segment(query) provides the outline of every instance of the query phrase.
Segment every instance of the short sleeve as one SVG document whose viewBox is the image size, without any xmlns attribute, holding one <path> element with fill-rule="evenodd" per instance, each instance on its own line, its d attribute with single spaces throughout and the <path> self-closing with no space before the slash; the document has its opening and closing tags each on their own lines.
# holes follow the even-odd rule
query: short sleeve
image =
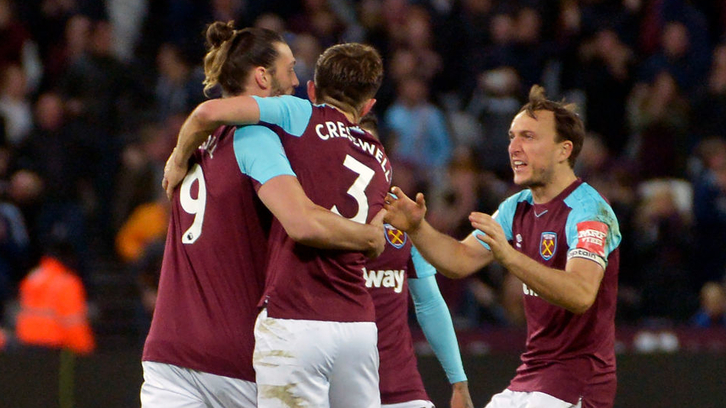
<svg viewBox="0 0 726 408">
<path fill-rule="evenodd" d="M 616 217 L 610 205 L 598 194 L 586 190 L 587 194 L 574 195 L 571 202 L 569 198 L 565 200 L 566 204 L 572 208 L 567 220 L 566 229 L 568 248 L 568 258 L 579 257 L 590 259 L 601 264 L 605 268 L 609 254 L 618 247 L 621 241 L 621 235 Z"/>
<path fill-rule="evenodd" d="M 257 102 L 260 112 L 260 122 L 275 125 L 280 127 L 290 135 L 299 137 L 303 134 L 309 123 L 312 115 L 312 105 L 310 101 L 292 96 L 287 95 L 275 97 L 262 97 L 252 96 Z"/>
<path fill-rule="evenodd" d="M 497 210 L 493 215 L 494 220 L 501 226 L 505 234 L 507 240 L 510 241 L 513 239 L 512 224 L 517 205 L 520 200 L 520 194 L 518 194 L 508 198 L 500 204 Z M 485 243 L 478 237 L 485 235 L 485 233 L 477 229 L 473 233 L 479 243 L 480 243 L 488 250 L 490 250 L 489 245 Z"/>
<path fill-rule="evenodd" d="M 291 167 L 280 140 L 276 133 L 270 129 L 263 126 L 245 126 L 237 129 L 234 135 L 234 152 L 241 172 L 249 176 L 262 184 L 279 175 L 295 175 Z"/>
</svg>

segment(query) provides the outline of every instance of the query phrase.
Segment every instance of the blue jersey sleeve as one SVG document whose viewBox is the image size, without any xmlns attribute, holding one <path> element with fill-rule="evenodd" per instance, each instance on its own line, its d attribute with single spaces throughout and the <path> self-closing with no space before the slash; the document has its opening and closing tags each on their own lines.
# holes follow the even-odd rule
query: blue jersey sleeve
<svg viewBox="0 0 726 408">
<path fill-rule="evenodd" d="M 416 248 L 413 245 L 411 248 L 411 253 L 412 261 L 416 271 L 416 275 L 418 278 L 422 278 L 435 275 L 436 273 L 436 269 L 422 257 Z"/>
<path fill-rule="evenodd" d="M 583 245 L 578 245 L 581 238 L 578 228 L 579 225 L 586 229 L 582 233 L 588 236 L 581 239 L 600 239 L 596 236 L 591 235 L 600 233 L 587 227 L 585 223 L 592 222 L 604 224 L 607 228 L 604 245 L 597 245 L 603 247 L 604 251 L 603 261 L 606 262 L 607 258 L 612 251 L 619 246 L 622 239 L 617 219 L 610 205 L 593 188 L 586 184 L 583 184 L 565 199 L 565 204 L 572 209 L 568 216 L 565 230 L 567 241 L 570 251 Z"/>
<path fill-rule="evenodd" d="M 527 199 L 527 194 L 528 190 L 526 190 L 508 198 L 500 204 L 497 210 L 493 215 L 493 218 L 499 223 L 503 230 L 508 241 L 513 240 L 512 224 L 517 205 L 520 201 Z M 490 250 L 489 245 L 482 241 L 479 237 L 485 235 L 482 231 L 476 229 L 473 233 L 479 242 L 488 250 Z"/>
<path fill-rule="evenodd" d="M 310 101 L 288 95 L 275 97 L 262 97 L 252 96 L 257 102 L 260 112 L 260 122 L 276 125 L 280 127 L 289 134 L 297 137 L 302 136 L 310 121 L 312 114 L 312 105 Z"/>
<path fill-rule="evenodd" d="M 278 136 L 270 129 L 263 126 L 254 125 L 241 127 L 235 131 L 233 145 L 236 158 L 241 172 L 263 184 L 272 178 L 281 175 L 295 175 L 291 167 Z"/>
<path fill-rule="evenodd" d="M 430 275 L 424 278 L 409 279 L 409 288 L 415 308 L 417 319 L 427 339 L 444 370 L 450 383 L 454 383 L 468 380 L 464 371 L 457 339 L 450 313 L 437 285 L 435 276 Z"/>
</svg>

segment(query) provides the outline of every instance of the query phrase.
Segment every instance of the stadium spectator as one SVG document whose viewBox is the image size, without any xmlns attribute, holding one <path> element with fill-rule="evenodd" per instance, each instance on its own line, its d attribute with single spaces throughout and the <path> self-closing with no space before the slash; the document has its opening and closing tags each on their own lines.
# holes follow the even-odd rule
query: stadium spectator
<svg viewBox="0 0 726 408">
<path fill-rule="evenodd" d="M 19 65 L 7 65 L 0 68 L 0 116 L 4 117 L 5 129 L 5 137 L 10 146 L 18 147 L 28 135 L 33 127 L 32 108 L 29 97 L 28 92 L 26 76 Z"/>
<path fill-rule="evenodd" d="M 58 237 L 48 244 L 46 253 L 36 268 L 32 270 L 20 284 L 19 295 L 19 311 L 17 317 L 15 333 L 21 345 L 50 348 L 67 349 L 79 354 L 90 354 L 95 348 L 95 340 L 88 319 L 88 306 L 86 300 L 86 290 L 81 280 L 75 272 L 74 267 L 76 255 L 71 245 L 62 238 Z"/>
<path fill-rule="evenodd" d="M 700 295 L 700 306 L 695 315 L 690 319 L 693 326 L 704 328 L 715 327 L 719 327 L 726 328 L 726 293 L 722 283 L 716 282 L 708 282 L 701 288 Z"/>
<path fill-rule="evenodd" d="M 441 184 L 441 177 L 450 159 L 452 150 L 451 142 L 444 114 L 440 109 L 429 101 L 427 82 L 422 78 L 414 76 L 402 79 L 398 86 L 398 96 L 395 103 L 389 107 L 384 116 L 384 126 L 387 130 L 388 143 L 391 147 L 391 155 L 414 165 L 414 169 L 420 181 L 427 180 L 436 186 Z"/>
<path fill-rule="evenodd" d="M 694 103 L 693 114 L 693 118 L 708 118 L 708 120 L 692 120 L 692 126 L 693 132 L 695 137 L 691 138 L 689 145 L 691 149 L 702 139 L 713 136 L 717 136 L 726 137 L 726 116 L 720 113 L 726 111 L 726 42 L 723 42 L 713 49 L 712 65 L 708 77 L 703 79 L 706 81 L 705 88 Z"/>
<path fill-rule="evenodd" d="M 726 254 L 721 243 L 726 242 L 726 208 L 723 204 L 726 200 L 726 141 L 723 137 L 705 138 L 696 148 L 697 155 L 703 164 L 703 169 L 696 177 L 694 184 L 693 204 L 695 240 L 699 244 L 694 247 L 694 258 L 691 271 L 694 277 L 696 290 L 709 281 L 719 281 L 723 279 L 726 268 Z"/>
<path fill-rule="evenodd" d="M 638 177 L 641 181 L 656 178 L 676 178 L 680 175 L 685 174 L 686 164 L 688 131 L 690 124 L 690 105 L 680 90 L 674 78 L 669 72 L 664 70 L 659 72 L 650 83 L 644 86 L 636 86 L 631 94 L 628 109 L 629 123 L 633 136 L 630 141 L 631 158 L 636 165 Z"/>
</svg>

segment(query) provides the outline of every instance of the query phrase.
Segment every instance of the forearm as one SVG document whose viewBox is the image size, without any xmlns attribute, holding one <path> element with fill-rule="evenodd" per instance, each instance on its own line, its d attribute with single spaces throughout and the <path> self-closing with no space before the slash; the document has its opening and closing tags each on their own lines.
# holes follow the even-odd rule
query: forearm
<svg viewBox="0 0 726 408">
<path fill-rule="evenodd" d="M 211 133 L 220 126 L 220 123 L 210 120 L 205 112 L 207 109 L 204 104 L 210 102 L 207 101 L 197 107 L 184 122 L 180 130 L 176 146 L 173 153 L 174 164 L 178 166 L 186 166 L 186 164 L 196 149 L 206 141 Z"/>
<path fill-rule="evenodd" d="M 312 202 L 307 196 L 296 178 L 289 175 L 282 175 L 273 178 L 264 183 L 258 191 L 258 196 L 266 206 L 279 221 L 289 236 L 295 241 L 305 245 L 323 249 L 331 249 L 361 251 L 365 252 L 372 249 L 385 240 L 382 229 L 382 224 L 362 224 L 351 221 L 324 208 Z"/>
<path fill-rule="evenodd" d="M 304 215 L 299 216 L 295 222 L 301 224 L 295 226 L 297 233 L 293 239 L 302 244 L 318 248 L 357 251 L 368 251 L 374 248 L 378 239 L 384 233 L 381 229 L 369 224 L 362 224 L 348 220 L 319 206 L 315 205 L 307 210 Z"/>
<path fill-rule="evenodd" d="M 175 151 L 175 158 L 177 165 L 185 164 L 194 152 L 208 137 L 214 130 L 223 125 L 240 125 L 258 123 L 260 114 L 259 108 L 255 100 L 250 97 L 240 96 L 228 98 L 208 100 L 197 106 L 184 123 L 180 131 Z"/>
<path fill-rule="evenodd" d="M 508 271 L 517 277 L 541 298 L 552 304 L 559 306 L 577 314 L 584 313 L 589 307 L 594 299 L 594 295 L 591 288 L 581 279 L 577 275 L 564 270 L 549 268 L 521 253 L 517 252 L 512 258 L 503 265 Z"/>
<path fill-rule="evenodd" d="M 417 229 L 408 232 L 409 236 L 416 247 L 423 257 L 430 263 L 442 274 L 450 278 L 463 278 L 475 272 L 486 264 L 479 252 L 472 247 L 434 229 L 425 219 Z M 482 247 L 481 251 L 485 251 Z"/>
</svg>

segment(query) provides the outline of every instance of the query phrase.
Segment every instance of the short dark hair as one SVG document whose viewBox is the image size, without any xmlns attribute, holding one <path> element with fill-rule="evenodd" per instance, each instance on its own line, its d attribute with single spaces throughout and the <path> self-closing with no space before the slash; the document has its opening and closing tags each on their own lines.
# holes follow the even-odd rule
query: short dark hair
<svg viewBox="0 0 726 408">
<path fill-rule="evenodd" d="M 528 103 L 523 106 L 519 112 L 526 112 L 528 116 L 536 119 L 535 111 L 551 111 L 554 115 L 556 135 L 556 141 L 561 142 L 567 140 L 571 141 L 573 146 L 568 162 L 573 169 L 577 158 L 581 152 L 585 136 L 585 130 L 584 125 L 580 117 L 576 112 L 577 105 L 571 103 L 559 102 L 548 100 L 545 95 L 545 89 L 541 86 L 537 85 L 533 85 L 530 90 Z"/>
<path fill-rule="evenodd" d="M 275 44 L 280 43 L 286 44 L 284 40 L 277 32 L 261 28 L 247 28 L 240 30 L 235 30 L 233 21 L 226 23 L 218 21 L 208 26 L 206 33 L 206 38 L 208 51 L 204 58 L 205 79 L 203 83 L 205 95 L 209 95 L 210 90 L 217 85 L 221 86 L 223 94 L 229 96 L 238 95 L 244 92 L 247 80 L 252 69 L 261 66 L 274 71 L 274 62 L 279 56 Z"/>
<path fill-rule="evenodd" d="M 383 76 L 383 65 L 381 57 L 377 50 L 371 46 L 358 43 L 347 43 L 331 46 L 317 60 L 314 77 L 317 98 L 321 100 L 330 99 L 348 106 L 358 113 L 364 103 L 375 96 L 382 82 Z"/>
<path fill-rule="evenodd" d="M 359 127 L 367 131 L 376 138 L 379 139 L 379 122 L 377 117 L 374 113 L 370 112 L 360 118 Z"/>
</svg>

